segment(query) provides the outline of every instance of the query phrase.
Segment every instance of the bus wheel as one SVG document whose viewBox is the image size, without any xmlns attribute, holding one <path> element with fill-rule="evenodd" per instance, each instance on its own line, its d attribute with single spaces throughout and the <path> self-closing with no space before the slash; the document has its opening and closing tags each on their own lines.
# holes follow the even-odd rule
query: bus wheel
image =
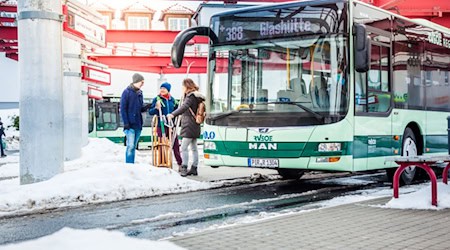
<svg viewBox="0 0 450 250">
<path fill-rule="evenodd" d="M 219 168 L 219 166 L 209 166 L 212 168 Z"/>
<path fill-rule="evenodd" d="M 283 179 L 300 179 L 303 175 L 305 171 L 304 170 L 294 169 L 277 169 L 279 175 L 281 175 Z"/>
<path fill-rule="evenodd" d="M 415 136 L 413 132 L 410 128 L 406 128 L 406 129 L 403 136 L 402 151 L 402 156 L 417 156 L 418 154 L 418 150 Z M 401 175 L 400 184 L 404 185 L 408 185 L 411 184 L 416 174 L 416 167 L 412 166 L 405 169 Z M 386 172 L 389 180 L 393 182 L 393 177 L 396 170 L 396 168 L 391 168 L 393 169 L 387 169 Z"/>
</svg>

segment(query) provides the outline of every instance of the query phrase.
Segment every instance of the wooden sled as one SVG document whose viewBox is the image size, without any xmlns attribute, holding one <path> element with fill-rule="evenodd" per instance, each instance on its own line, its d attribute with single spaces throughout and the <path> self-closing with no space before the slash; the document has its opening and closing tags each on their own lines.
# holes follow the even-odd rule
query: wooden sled
<svg viewBox="0 0 450 250">
<path fill-rule="evenodd" d="M 171 131 L 169 131 L 169 137 L 165 136 L 163 133 L 161 137 L 158 136 L 157 130 L 158 124 L 159 126 L 158 116 L 154 115 L 152 122 L 152 134 L 153 132 L 152 140 L 152 144 L 153 166 L 160 167 L 172 168 L 172 160 L 171 135 Z"/>
</svg>

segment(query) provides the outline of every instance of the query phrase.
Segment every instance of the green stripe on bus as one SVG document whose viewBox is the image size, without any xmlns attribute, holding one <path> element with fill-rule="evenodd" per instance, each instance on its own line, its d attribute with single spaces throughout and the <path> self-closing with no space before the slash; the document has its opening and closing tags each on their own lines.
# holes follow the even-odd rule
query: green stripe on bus
<svg viewBox="0 0 450 250">
<path fill-rule="evenodd" d="M 216 145 L 216 150 L 212 150 L 204 149 L 204 153 L 224 155 L 239 157 L 251 157 L 274 158 L 294 158 L 316 156 L 330 156 L 351 155 L 352 143 L 350 142 L 341 142 L 341 151 L 329 152 L 318 152 L 318 145 L 322 142 L 247 142 L 225 141 L 214 141 Z"/>
<path fill-rule="evenodd" d="M 354 136 L 354 146 L 353 157 L 354 159 L 371 157 L 392 156 L 396 155 L 394 153 L 397 149 L 400 155 L 401 145 L 401 139 L 396 141 L 392 135 L 374 135 L 372 136 Z"/>
<path fill-rule="evenodd" d="M 427 135 L 425 141 L 425 147 L 429 149 L 430 150 L 426 153 L 437 153 L 448 152 L 448 136 L 446 135 Z"/>
</svg>

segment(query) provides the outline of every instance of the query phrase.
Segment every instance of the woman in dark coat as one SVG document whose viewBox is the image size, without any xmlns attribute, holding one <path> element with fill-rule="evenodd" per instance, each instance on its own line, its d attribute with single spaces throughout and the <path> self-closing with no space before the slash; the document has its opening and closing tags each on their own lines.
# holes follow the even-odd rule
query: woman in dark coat
<svg viewBox="0 0 450 250">
<path fill-rule="evenodd" d="M 182 154 L 182 165 L 180 171 L 181 176 L 192 175 L 198 175 L 197 169 L 198 165 L 198 156 L 197 139 L 200 135 L 200 124 L 197 124 L 195 117 L 200 102 L 204 101 L 205 97 L 199 92 L 199 88 L 192 79 L 187 78 L 183 80 L 183 85 L 184 100 L 182 105 L 176 110 L 172 113 L 168 115 L 169 120 L 179 115 L 182 115 L 181 126 L 181 131 L 180 135 L 183 139 L 182 140 L 181 148 Z M 188 173 L 187 171 L 189 160 L 189 147 L 190 145 L 193 155 L 193 162 L 191 168 Z"/>
</svg>

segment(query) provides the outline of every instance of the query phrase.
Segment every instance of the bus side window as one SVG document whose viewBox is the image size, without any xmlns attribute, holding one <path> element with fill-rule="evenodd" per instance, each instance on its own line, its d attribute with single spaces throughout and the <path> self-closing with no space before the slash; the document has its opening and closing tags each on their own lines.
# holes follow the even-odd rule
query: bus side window
<svg viewBox="0 0 450 250">
<path fill-rule="evenodd" d="M 89 133 L 93 132 L 94 128 L 94 119 L 95 115 L 94 108 L 94 100 L 92 99 L 88 99 L 88 115 L 89 113 L 88 122 L 88 133 Z"/>
<path fill-rule="evenodd" d="M 391 104 L 391 98 L 389 80 L 389 65 L 390 57 L 389 48 L 381 45 L 371 44 L 371 55 L 370 68 L 367 73 L 355 73 L 355 106 L 356 112 L 360 112 L 383 113 L 389 111 Z"/>
<path fill-rule="evenodd" d="M 359 73 L 355 71 L 355 102 L 356 112 L 367 112 L 367 99 L 366 80 L 366 73 Z"/>
<path fill-rule="evenodd" d="M 97 127 L 97 131 L 107 131 L 116 130 L 119 126 L 119 118 L 118 103 L 97 103 L 98 110 Z"/>
</svg>

